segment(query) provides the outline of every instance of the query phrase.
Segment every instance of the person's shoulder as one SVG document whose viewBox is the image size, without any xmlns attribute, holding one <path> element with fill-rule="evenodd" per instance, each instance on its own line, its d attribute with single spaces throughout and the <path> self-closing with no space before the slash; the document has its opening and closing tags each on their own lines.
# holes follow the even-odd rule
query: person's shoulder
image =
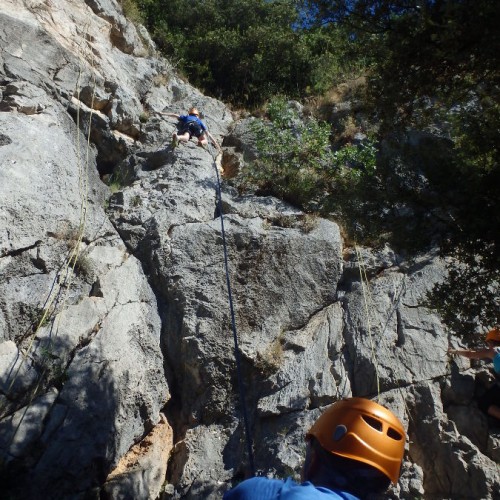
<svg viewBox="0 0 500 500">
<path fill-rule="evenodd" d="M 494 354 L 492 358 L 493 365 L 493 369 L 495 373 L 496 378 L 499 379 L 500 377 L 500 346 L 497 346 L 493 348 L 494 352 Z"/>
<path fill-rule="evenodd" d="M 289 478 L 284 481 L 276 479 L 271 479 L 263 477 L 254 477 L 244 481 L 228 492 L 224 495 L 223 500 L 271 500 L 279 497 L 283 500 L 359 500 L 355 495 L 339 490 L 332 490 L 322 487 L 316 487 L 311 482 L 306 482 L 299 484 Z"/>
<path fill-rule="evenodd" d="M 242 482 L 232 489 L 224 494 L 223 500 L 265 500 L 275 498 L 282 488 L 284 483 L 282 480 L 276 479 L 271 479 L 263 477 L 253 477 Z"/>
<path fill-rule="evenodd" d="M 285 482 L 280 499 L 281 498 L 284 500 L 298 500 L 307 499 L 314 500 L 312 499 L 323 500 L 360 500 L 356 496 L 338 489 L 330 489 L 325 487 L 317 486 L 308 481 L 299 484 L 295 483 L 290 479 Z"/>
</svg>

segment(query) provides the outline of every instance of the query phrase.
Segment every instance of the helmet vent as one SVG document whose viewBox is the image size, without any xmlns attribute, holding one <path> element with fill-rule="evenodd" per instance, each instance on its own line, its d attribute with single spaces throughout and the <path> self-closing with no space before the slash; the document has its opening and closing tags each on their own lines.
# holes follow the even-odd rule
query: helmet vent
<svg viewBox="0 0 500 500">
<path fill-rule="evenodd" d="M 363 420 L 369 425 L 373 428 L 380 432 L 382 432 L 383 428 L 382 423 L 378 420 L 372 417 L 366 415 L 362 415 Z"/>
<path fill-rule="evenodd" d="M 337 426 L 335 429 L 333 436 L 333 440 L 335 441 L 339 441 L 347 432 L 347 427 L 344 425 L 337 425 Z"/>
<path fill-rule="evenodd" d="M 402 439 L 402 435 L 397 431 L 394 429 L 390 427 L 389 428 L 387 432 L 388 437 L 398 441 Z"/>
</svg>

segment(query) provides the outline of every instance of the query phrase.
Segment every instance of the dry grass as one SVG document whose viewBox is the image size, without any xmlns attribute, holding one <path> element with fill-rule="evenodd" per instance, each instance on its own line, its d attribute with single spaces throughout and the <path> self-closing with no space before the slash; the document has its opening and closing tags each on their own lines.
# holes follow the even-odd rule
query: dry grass
<svg viewBox="0 0 500 500">
<path fill-rule="evenodd" d="M 319 215 L 316 213 L 308 213 L 303 216 L 301 223 L 301 228 L 303 232 L 307 234 L 309 233 L 317 227 L 318 227 L 319 223 Z"/>
<path fill-rule="evenodd" d="M 258 352 L 255 365 L 261 373 L 262 373 L 266 376 L 270 376 L 278 371 L 282 365 L 284 353 L 283 349 L 284 339 L 284 332 L 281 332 L 267 347 L 263 352 Z"/>
<path fill-rule="evenodd" d="M 161 73 L 159 74 L 154 76 L 152 80 L 154 86 L 157 87 L 166 86 L 168 83 L 170 79 L 169 75 L 165 73 Z"/>
</svg>

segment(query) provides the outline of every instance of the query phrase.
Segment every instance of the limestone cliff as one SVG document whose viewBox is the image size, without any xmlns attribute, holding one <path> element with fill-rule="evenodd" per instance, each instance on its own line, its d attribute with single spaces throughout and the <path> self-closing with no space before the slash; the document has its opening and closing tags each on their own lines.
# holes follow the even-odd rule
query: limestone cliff
<svg viewBox="0 0 500 500">
<path fill-rule="evenodd" d="M 210 153 L 192 142 L 172 150 L 168 142 L 176 122 L 155 111 L 183 112 L 192 104 L 200 108 L 212 133 L 223 143 L 222 169 L 232 173 L 251 152 L 246 129 L 223 103 L 205 96 L 177 76 L 169 63 L 158 56 L 145 30 L 128 22 L 115 0 L 0 0 L 0 470 L 3 490 L 13 498 L 216 498 L 249 472 L 238 391 L 218 205 L 216 165 Z M 405 261 L 387 247 L 383 252 L 345 246 L 336 223 L 308 216 L 276 199 L 239 194 L 223 179 L 222 200 L 229 266 L 249 422 L 258 474 L 282 476 L 299 474 L 303 456 L 303 434 L 324 406 L 349 394 L 377 398 L 402 418 L 409 435 L 401 479 L 388 498 L 499 498 L 499 438 L 473 403 L 474 394 L 486 380 L 487 370 L 448 359 L 446 349 L 457 342 L 444 328 L 438 316 L 424 305 L 425 294 L 444 274 L 444 264 L 432 254 Z"/>
</svg>

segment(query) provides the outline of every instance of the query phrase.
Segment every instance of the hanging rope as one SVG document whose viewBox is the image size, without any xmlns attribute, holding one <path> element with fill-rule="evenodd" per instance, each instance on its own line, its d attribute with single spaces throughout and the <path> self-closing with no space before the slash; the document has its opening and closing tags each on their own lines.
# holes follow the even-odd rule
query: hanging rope
<svg viewBox="0 0 500 500">
<path fill-rule="evenodd" d="M 56 276 L 48 295 L 44 303 L 42 316 L 38 321 L 20 362 L 12 376 L 6 392 L 7 397 L 13 387 L 20 373 L 22 367 L 27 360 L 32 350 L 35 339 L 41 327 L 51 320 L 58 306 L 60 310 L 54 330 L 54 323 L 51 325 L 47 350 L 51 347 L 53 338 L 57 337 L 62 317 L 66 304 L 80 253 L 80 248 L 86 225 L 88 206 L 88 197 L 89 187 L 88 176 L 90 157 L 90 142 L 91 122 L 93 114 L 93 105 L 96 84 L 94 72 L 92 73 L 93 91 L 89 117 L 88 132 L 86 140 L 86 155 L 85 162 L 82 162 L 80 134 L 80 85 L 81 69 L 84 61 L 82 45 L 79 52 L 80 63 L 78 76 L 75 88 L 75 93 L 77 97 L 76 142 L 76 149 L 80 202 L 80 217 L 76 240 L 73 244 L 65 258 L 60 270 Z M 7 444 L 7 449 L 10 449 L 27 413 L 41 386 L 48 369 L 45 365 L 37 378 L 37 382 L 31 392 L 22 414 Z M 94 53 L 89 50 L 91 60 L 90 69 L 94 69 Z M 85 32 L 87 32 L 90 25 L 86 25 Z"/>
<path fill-rule="evenodd" d="M 220 177 L 216 162 L 216 156 L 213 151 L 209 138 L 207 133 L 208 151 L 212 157 L 213 161 L 213 165 L 216 172 L 216 187 L 218 211 L 221 223 L 221 233 L 223 244 L 223 249 L 225 268 L 226 281 L 228 293 L 228 297 L 231 319 L 234 348 L 234 352 L 236 363 L 240 403 L 243 417 L 249 465 L 252 476 L 255 476 L 255 470 L 253 452 L 253 443 L 250 431 L 248 414 L 245 399 L 245 388 L 242 375 L 241 366 L 241 353 L 239 349 L 234 310 L 229 273 L 228 257 L 227 252 L 227 248 L 224 225 Z"/>
<path fill-rule="evenodd" d="M 380 383 L 378 370 L 378 366 L 375 353 L 370 316 L 370 308 L 368 302 L 369 291 L 368 284 L 368 280 L 366 272 L 366 268 L 363 261 L 357 245 L 355 243 L 355 249 L 358 262 L 363 295 L 363 300 L 369 336 L 372 361 L 375 370 L 377 393 L 377 400 L 380 396 Z M 371 294 L 370 297 L 371 300 Z"/>
<path fill-rule="evenodd" d="M 369 315 L 369 301 L 371 307 L 373 304 L 373 299 L 369 288 L 369 284 L 366 270 L 366 266 L 357 246 L 355 242 L 355 249 L 360 271 L 360 277 L 362 285 L 363 297 L 364 304 L 367 317 L 368 327 L 370 338 L 372 362 L 374 364 L 377 380 L 377 398 L 380 398 L 380 388 L 377 361 L 372 336 L 371 327 L 371 323 Z M 407 405 L 404 393 L 400 383 L 398 374 L 399 370 L 399 364 L 395 363 L 394 371 L 396 386 L 400 393 L 402 401 L 409 419 L 413 423 L 413 418 Z M 399 293 L 393 293 L 397 299 L 389 315 L 390 317 L 397 307 L 406 288 L 405 277 L 403 277 L 403 281 Z M 379 340 L 386 348 L 390 348 L 385 340 L 384 333 L 386 326 L 385 325 Z"/>
</svg>

